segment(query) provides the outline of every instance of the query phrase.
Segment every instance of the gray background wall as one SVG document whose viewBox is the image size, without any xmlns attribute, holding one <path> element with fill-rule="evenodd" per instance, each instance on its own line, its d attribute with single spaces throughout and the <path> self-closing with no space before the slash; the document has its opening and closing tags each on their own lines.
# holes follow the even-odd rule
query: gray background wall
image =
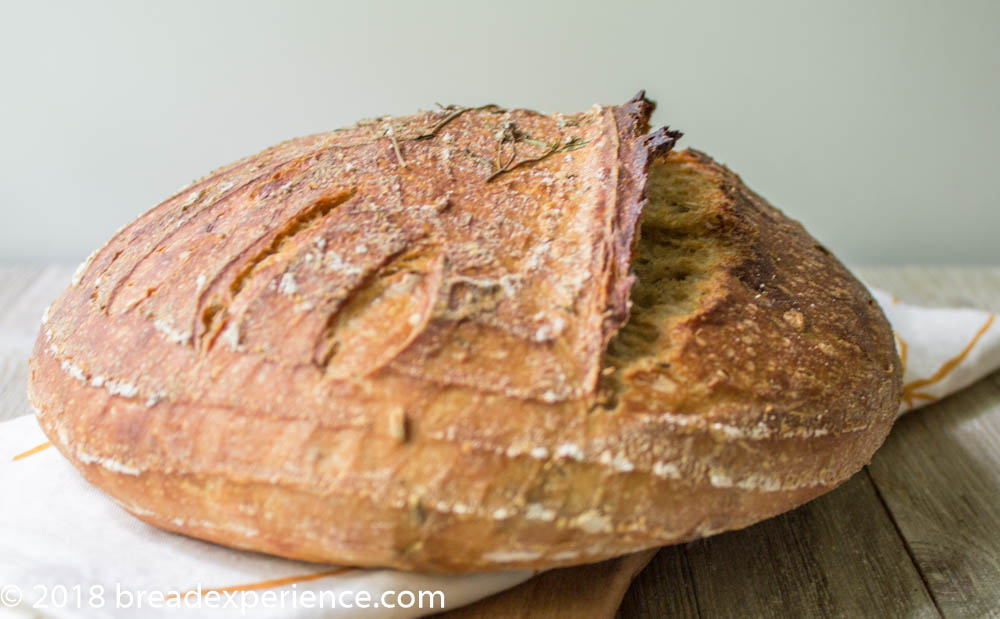
<svg viewBox="0 0 1000 619">
<path fill-rule="evenodd" d="M 80 259 L 121 225 L 189 181 L 215 167 L 289 137 L 337 128 L 363 117 L 432 107 L 434 102 L 472 104 L 489 102 L 552 111 L 578 111 L 596 102 L 617 103 L 643 88 L 661 104 L 653 121 L 685 130 L 684 145 L 696 146 L 732 166 L 754 188 L 796 218 L 849 263 L 1000 263 L 997 169 L 1000 156 L 1000 1 L 752 2 L 502 1 L 488 2 L 57 2 L 3 2 L 0 22 L 0 262 Z"/>
</svg>

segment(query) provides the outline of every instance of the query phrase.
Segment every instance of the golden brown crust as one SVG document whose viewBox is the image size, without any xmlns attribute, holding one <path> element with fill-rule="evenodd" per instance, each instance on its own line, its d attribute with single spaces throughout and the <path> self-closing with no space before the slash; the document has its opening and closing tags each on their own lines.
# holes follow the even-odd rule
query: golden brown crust
<svg viewBox="0 0 1000 619">
<path fill-rule="evenodd" d="M 736 176 L 697 152 L 667 153 L 677 136 L 664 130 L 645 136 L 651 104 L 640 96 L 623 106 L 565 116 L 496 108 L 448 108 L 285 142 L 200 180 L 130 224 L 93 256 L 48 313 L 32 359 L 29 392 L 45 432 L 86 477 L 139 517 L 163 528 L 242 548 L 322 562 L 454 571 L 579 564 L 745 525 L 789 508 L 832 488 L 866 462 L 888 431 L 898 402 L 899 370 L 888 324 L 866 290 L 805 232 L 747 189 Z M 711 276 L 697 283 L 688 312 L 669 316 L 654 353 L 614 365 L 604 351 L 629 317 L 630 267 L 651 163 L 659 174 L 694 174 L 705 191 L 703 233 L 715 239 Z"/>
</svg>

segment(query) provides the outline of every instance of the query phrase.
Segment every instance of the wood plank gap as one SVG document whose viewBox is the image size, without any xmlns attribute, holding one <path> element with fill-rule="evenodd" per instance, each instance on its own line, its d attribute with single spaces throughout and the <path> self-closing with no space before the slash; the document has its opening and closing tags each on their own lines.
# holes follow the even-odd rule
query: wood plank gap
<svg viewBox="0 0 1000 619">
<path fill-rule="evenodd" d="M 695 608 L 697 615 L 700 619 L 704 618 L 698 592 L 698 579 L 694 577 L 695 572 L 694 572 L 687 550 L 688 544 L 684 544 L 680 549 L 682 554 L 687 571 L 691 578 L 691 590 L 694 598 Z"/>
<path fill-rule="evenodd" d="M 883 496 L 881 490 L 869 470 L 869 466 L 864 466 L 865 473 L 872 485 L 876 496 L 883 507 L 892 525 L 903 544 L 905 551 L 921 580 L 928 595 L 931 600 L 938 615 L 944 619 L 945 616 L 933 590 L 930 585 L 927 577 L 916 558 L 916 556 L 909 542 L 903 533 L 899 525 L 893 512 L 890 508 Z"/>
</svg>

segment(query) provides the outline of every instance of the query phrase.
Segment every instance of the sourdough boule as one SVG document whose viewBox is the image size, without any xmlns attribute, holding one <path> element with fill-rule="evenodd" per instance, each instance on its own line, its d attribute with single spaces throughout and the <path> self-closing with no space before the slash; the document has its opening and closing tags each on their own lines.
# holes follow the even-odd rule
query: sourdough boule
<svg viewBox="0 0 1000 619">
<path fill-rule="evenodd" d="M 346 129 L 291 140 L 213 172 L 137 218 L 91 256 L 47 313 L 31 361 L 29 395 L 47 436 L 87 479 L 136 516 L 158 527 L 239 548 L 325 563 L 455 572 L 571 565 L 739 528 L 797 506 L 841 483 L 867 463 L 890 429 L 898 406 L 901 374 L 890 327 L 871 295 L 828 251 L 719 164 L 697 151 L 671 151 L 679 134 L 663 129 L 648 134 L 652 104 L 641 94 L 626 104 L 564 115 L 495 107 L 447 107 L 410 116 L 376 118 Z"/>
</svg>

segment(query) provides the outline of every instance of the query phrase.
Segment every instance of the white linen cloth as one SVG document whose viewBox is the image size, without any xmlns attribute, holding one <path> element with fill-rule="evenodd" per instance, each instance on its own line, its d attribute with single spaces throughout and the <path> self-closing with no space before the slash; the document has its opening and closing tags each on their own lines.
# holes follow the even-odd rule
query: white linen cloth
<svg viewBox="0 0 1000 619">
<path fill-rule="evenodd" d="M 43 447 L 48 442 L 32 416 L 26 415 L 0 425 L 0 617 L 184 617 L 409 617 L 440 611 L 442 606 L 401 608 L 397 602 L 409 603 L 407 592 L 441 591 L 447 608 L 455 608 L 517 584 L 532 576 L 530 571 L 454 576 L 434 575 L 385 570 L 341 570 L 235 550 L 161 531 L 130 516 L 108 497 L 87 484 L 57 450 Z M 908 305 L 880 291 L 873 291 L 894 328 L 904 369 L 904 397 L 900 413 L 919 407 L 966 386 L 1000 366 L 1000 325 L 994 324 L 994 314 L 974 309 L 937 309 Z M 364 591 L 378 607 L 359 608 Z M 383 591 L 397 592 L 383 599 Z M 275 603 L 264 602 L 266 592 Z M 355 605 L 344 609 L 342 601 Z M 398 604 L 386 609 L 385 602 Z"/>
<path fill-rule="evenodd" d="M 897 346 L 903 366 L 903 400 L 900 407 L 900 414 L 921 407 L 969 385 L 1000 367 L 1000 324 L 995 324 L 995 313 L 969 308 L 933 308 L 911 305 L 877 289 L 872 289 L 873 295 L 882 307 L 895 333 Z"/>
</svg>

